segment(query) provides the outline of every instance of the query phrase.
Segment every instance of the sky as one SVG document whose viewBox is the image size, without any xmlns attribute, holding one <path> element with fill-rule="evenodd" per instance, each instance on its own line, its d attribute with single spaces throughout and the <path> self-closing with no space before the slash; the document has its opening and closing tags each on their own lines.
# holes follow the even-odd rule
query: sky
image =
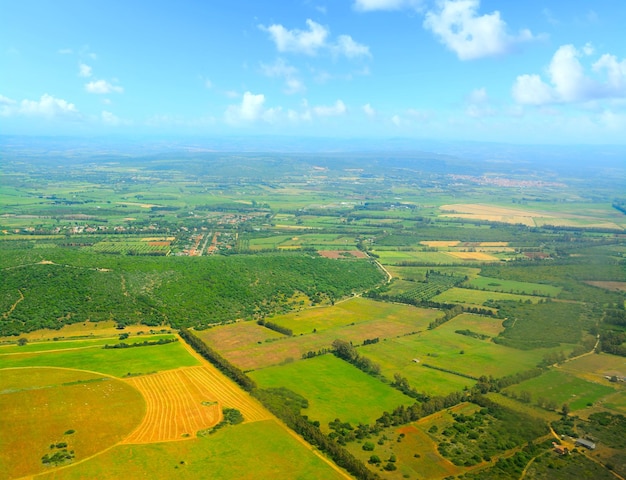
<svg viewBox="0 0 626 480">
<path fill-rule="evenodd" d="M 300 137 L 397 138 L 499 142 L 525 144 L 626 144 L 626 2 L 622 0 L 550 0 L 500 1 L 476 0 L 67 0 L 0 0 L 0 134 L 35 135 L 190 135 L 222 136 L 271 135 Z"/>
</svg>

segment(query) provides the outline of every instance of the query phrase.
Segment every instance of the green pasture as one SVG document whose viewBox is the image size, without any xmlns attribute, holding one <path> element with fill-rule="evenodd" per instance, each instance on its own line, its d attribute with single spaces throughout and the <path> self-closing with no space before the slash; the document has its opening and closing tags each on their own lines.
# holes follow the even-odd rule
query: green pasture
<svg viewBox="0 0 626 480">
<path fill-rule="evenodd" d="M 17 478 L 47 471 L 48 467 L 40 461 L 44 455 L 55 455 L 62 447 L 50 449 L 50 444 L 66 443 L 68 451 L 74 451 L 74 461 L 83 460 L 119 442 L 139 424 L 145 412 L 145 401 L 138 391 L 124 382 L 88 372 L 42 368 L 0 370 L 0 408 L 4 419 L 0 425 L 0 469 L 3 478 Z"/>
<path fill-rule="evenodd" d="M 314 331 L 321 332 L 339 327 L 347 326 L 376 320 L 397 323 L 410 326 L 417 330 L 425 329 L 430 322 L 442 315 L 438 310 L 417 308 L 413 306 L 376 301 L 359 297 L 336 303 L 334 306 L 312 308 L 287 314 L 270 317 L 269 321 L 291 329 L 295 335 L 310 333 Z"/>
<path fill-rule="evenodd" d="M 541 299 L 540 297 L 492 291 L 487 291 L 468 289 L 455 287 L 441 293 L 433 298 L 433 301 L 444 303 L 458 303 L 476 305 L 482 305 L 488 301 L 516 301 L 538 303 Z"/>
<path fill-rule="evenodd" d="M 83 348 L 100 348 L 107 344 L 112 345 L 117 344 L 122 342 L 128 344 L 141 343 L 145 341 L 157 341 L 163 339 L 174 339 L 175 335 L 144 335 L 140 336 L 132 336 L 122 341 L 117 337 L 77 340 L 58 341 L 32 342 L 22 346 L 14 344 L 0 346 L 0 356 L 11 354 L 22 354 L 34 352 L 43 352 L 53 350 L 78 349 Z"/>
<path fill-rule="evenodd" d="M 220 429 L 216 434 L 184 441 L 137 445 L 119 445 L 83 463 L 50 472 L 37 478 L 43 480 L 64 480 L 94 478 L 101 480 L 111 480 L 123 478 L 175 478 L 192 480 L 203 478 L 214 480 L 265 480 L 269 478 L 291 478 L 304 480 L 335 479 L 346 479 L 345 475 L 339 473 L 304 444 L 273 420 L 260 422 L 246 423 Z"/>
<path fill-rule="evenodd" d="M 309 402 L 309 407 L 301 412 L 313 420 L 319 420 L 323 428 L 327 429 L 328 423 L 338 418 L 353 425 L 360 423 L 371 424 L 385 411 L 390 411 L 402 404 L 406 405 L 414 403 L 412 399 L 331 354 L 320 356 L 284 365 L 267 368 L 249 373 L 261 388 L 272 388 L 285 387 L 305 397 Z"/>
<path fill-rule="evenodd" d="M 604 397 L 613 394 L 616 390 L 607 383 L 603 384 L 588 381 L 558 370 L 553 369 L 537 377 L 507 388 L 505 391 L 518 394 L 523 391 L 531 393 L 532 402 L 536 402 L 540 398 L 553 401 L 558 405 L 568 404 L 571 410 L 575 411 L 584 409 L 600 400 Z"/>
<path fill-rule="evenodd" d="M 455 329 L 479 329 L 475 326 L 469 326 L 463 316 L 457 325 L 454 319 L 434 329 L 411 335 L 388 340 L 377 344 L 361 347 L 358 351 L 380 365 L 385 373 L 399 372 L 409 379 L 410 383 L 421 391 L 422 387 L 413 384 L 411 377 L 417 380 L 422 370 L 431 370 L 423 366 L 423 363 L 478 378 L 483 375 L 499 377 L 534 368 L 550 353 L 561 352 L 561 348 L 527 350 L 518 350 L 491 342 L 455 333 Z M 497 320 L 484 317 L 486 322 L 497 322 Z M 473 385 L 476 381 L 469 380 Z M 419 360 L 418 364 L 413 359 Z"/>
<path fill-rule="evenodd" d="M 81 349 L 43 352 L 35 352 L 18 355 L 0 355 L 0 368 L 9 368 L 39 366 L 59 367 L 93 371 L 119 377 L 129 374 L 143 374 L 172 369 L 184 366 L 198 365 L 198 360 L 191 356 L 179 342 L 160 345 L 120 349 L 85 348 Z"/>
<path fill-rule="evenodd" d="M 468 281 L 465 285 L 468 285 L 474 288 L 487 290 L 490 291 L 543 296 L 552 297 L 556 297 L 561 291 L 563 287 L 559 287 L 545 284 L 525 282 L 520 282 L 512 280 L 506 280 L 490 277 L 477 276 Z"/>
<path fill-rule="evenodd" d="M 384 264 L 397 265 L 401 264 L 404 262 L 411 262 L 420 263 L 426 265 L 446 265 L 467 263 L 467 261 L 452 256 L 442 252 L 401 251 L 393 250 L 384 250 L 374 249 L 374 251 L 379 257 L 379 261 Z"/>
</svg>

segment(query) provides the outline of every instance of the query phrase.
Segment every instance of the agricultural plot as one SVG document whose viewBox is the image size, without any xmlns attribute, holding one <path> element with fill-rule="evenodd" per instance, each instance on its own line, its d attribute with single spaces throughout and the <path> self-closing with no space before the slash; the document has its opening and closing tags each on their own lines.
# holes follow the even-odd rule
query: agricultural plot
<svg viewBox="0 0 626 480">
<path fill-rule="evenodd" d="M 441 315 L 439 311 L 417 308 L 412 306 L 380 302 L 364 298 L 358 297 L 337 303 L 333 306 L 308 309 L 303 311 L 270 317 L 268 320 L 290 329 L 297 335 L 315 331 L 320 332 L 339 327 L 379 320 L 384 320 L 391 323 L 411 326 L 417 329 L 424 328 L 431 321 Z"/>
<path fill-rule="evenodd" d="M 191 356 L 179 342 L 160 345 L 120 349 L 86 348 L 82 349 L 27 353 L 16 355 L 0 355 L 0 368 L 39 366 L 59 367 L 93 371 L 118 377 L 151 373 L 180 367 L 198 365 L 198 360 Z"/>
<path fill-rule="evenodd" d="M 558 406 L 568 404 L 572 411 L 579 411 L 591 406 L 606 396 L 613 394 L 616 390 L 608 384 L 604 385 L 587 381 L 558 370 L 551 370 L 537 377 L 507 388 L 505 392 L 519 396 L 524 392 L 528 392 L 532 402 L 549 402 Z"/>
<path fill-rule="evenodd" d="M 349 479 L 348 475 L 337 469 L 275 421 L 267 420 L 224 428 L 212 435 L 183 442 L 168 442 L 137 445 L 121 444 L 85 462 L 38 477 L 42 480 L 76 480 L 90 478 L 102 480 L 116 480 L 122 478 L 177 478 L 190 480 L 209 477 L 213 480 L 265 480 L 269 478 L 296 478 L 304 480 L 327 480 Z"/>
<path fill-rule="evenodd" d="M 426 279 L 422 282 L 411 282 L 412 286 L 406 285 L 410 282 L 405 282 L 400 285 L 392 285 L 389 292 L 390 295 L 397 295 L 401 297 L 403 301 L 407 301 L 407 303 L 427 301 L 464 281 L 464 277 L 449 275 L 443 275 L 437 272 L 430 272 L 426 274 Z M 400 286 L 403 291 L 398 291 Z"/>
<path fill-rule="evenodd" d="M 562 291 L 562 287 L 545 284 L 525 282 L 510 280 L 505 280 L 489 277 L 478 276 L 468 281 L 465 285 L 478 289 L 491 291 L 513 293 L 517 294 L 536 295 L 550 297 L 556 297 Z"/>
<path fill-rule="evenodd" d="M 506 293 L 491 291 L 485 291 L 460 288 L 452 288 L 432 298 L 435 301 L 445 303 L 456 303 L 482 306 L 485 302 L 494 301 L 508 301 L 537 303 L 543 299 L 535 296 Z"/>
<path fill-rule="evenodd" d="M 145 412 L 145 404 L 139 392 L 122 381 L 92 373 L 82 371 L 48 368 L 28 368 L 24 369 L 5 369 L 0 371 L 0 409 L 3 415 L 0 431 L 0 468 L 3 478 L 17 478 L 42 472 L 65 462 L 83 460 L 117 443 L 138 425 Z M 46 464 L 41 460 L 48 458 Z"/>
<path fill-rule="evenodd" d="M 121 241 L 101 241 L 89 248 L 94 252 L 99 253 L 127 255 L 167 255 L 170 250 L 170 242 L 163 240 L 159 241 L 123 240 Z"/>
<path fill-rule="evenodd" d="M 616 376 L 622 378 L 626 377 L 626 358 L 604 353 L 588 355 L 574 359 L 563 364 L 559 369 L 593 382 L 603 382 L 607 380 L 607 377 Z"/>
<path fill-rule="evenodd" d="M 398 372 L 405 376 L 413 386 L 422 392 L 421 377 L 425 371 L 430 370 L 425 364 L 466 376 L 477 378 L 483 375 L 500 377 L 531 369 L 541 362 L 546 355 L 561 351 L 561 348 L 526 350 L 522 351 L 469 336 L 457 334 L 456 330 L 467 328 L 471 329 L 477 327 L 467 327 L 466 317 L 462 316 L 460 325 L 455 324 L 455 318 L 433 330 L 429 330 L 418 334 L 393 339 L 359 348 L 359 352 L 381 365 L 384 374 L 393 377 L 393 373 Z M 435 378 L 441 373 L 445 373 L 445 379 L 450 373 L 436 371 Z M 497 320 L 485 318 L 485 322 L 497 322 Z M 467 379 L 472 386 L 476 380 Z M 490 324 L 486 323 L 488 329 Z"/>
<path fill-rule="evenodd" d="M 128 379 L 128 383 L 140 391 L 146 401 L 147 407 L 146 414 L 142 422 L 134 432 L 125 439 L 125 443 L 144 443 L 179 440 L 189 436 L 193 436 L 197 431 L 211 427 L 218 423 L 221 418 L 221 409 L 214 394 L 209 389 L 200 387 L 189 378 L 188 369 L 178 369 L 151 375 L 147 375 Z M 201 369 L 204 367 L 189 367 L 193 369 Z"/>
<path fill-rule="evenodd" d="M 453 257 L 444 252 L 431 252 L 409 251 L 383 250 L 375 248 L 374 253 L 379 256 L 379 261 L 383 264 L 398 265 L 415 263 L 425 265 L 442 265 L 461 264 L 465 263 L 463 259 Z"/>
<path fill-rule="evenodd" d="M 328 423 L 338 418 L 353 425 L 360 423 L 371 424 L 385 411 L 390 411 L 400 405 L 406 405 L 414 403 L 412 399 L 331 354 L 316 357 L 280 366 L 267 368 L 251 372 L 250 376 L 263 388 L 274 388 L 285 387 L 301 395 L 309 401 L 309 407 L 301 412 L 312 420 L 319 420 L 322 428 L 327 431 Z M 360 392 L 356 396 L 353 392 Z"/>
<path fill-rule="evenodd" d="M 446 253 L 451 256 L 465 261 L 471 261 L 492 262 L 496 262 L 500 260 L 499 258 L 489 254 L 482 252 L 478 252 L 451 251 Z"/>
</svg>

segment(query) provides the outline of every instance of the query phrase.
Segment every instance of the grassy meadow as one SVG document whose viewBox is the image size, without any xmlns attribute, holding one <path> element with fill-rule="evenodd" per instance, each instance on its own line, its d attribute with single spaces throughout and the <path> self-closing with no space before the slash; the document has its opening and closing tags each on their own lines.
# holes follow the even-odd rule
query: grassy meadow
<svg viewBox="0 0 626 480">
<path fill-rule="evenodd" d="M 386 410 L 391 410 L 400 405 L 413 403 L 413 400 L 394 389 L 330 354 L 312 358 L 277 367 L 271 367 L 253 372 L 249 375 L 263 388 L 275 388 L 283 386 L 301 395 L 309 401 L 309 407 L 302 412 L 312 420 L 319 420 L 325 430 L 329 422 L 338 418 L 355 426 L 359 423 L 371 424 Z M 351 394 L 358 391 L 359 395 Z"/>
</svg>

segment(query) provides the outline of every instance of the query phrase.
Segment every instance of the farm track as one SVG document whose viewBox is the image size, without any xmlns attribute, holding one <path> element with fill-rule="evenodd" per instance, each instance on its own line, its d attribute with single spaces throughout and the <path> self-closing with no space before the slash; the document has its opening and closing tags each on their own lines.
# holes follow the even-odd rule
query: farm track
<svg viewBox="0 0 626 480">
<path fill-rule="evenodd" d="M 18 289 L 18 294 L 19 292 L 20 297 L 10 308 L 8 311 L 3 314 L 3 319 L 7 319 L 15 309 L 20 302 L 24 300 L 24 296 L 21 290 Z"/>
</svg>

